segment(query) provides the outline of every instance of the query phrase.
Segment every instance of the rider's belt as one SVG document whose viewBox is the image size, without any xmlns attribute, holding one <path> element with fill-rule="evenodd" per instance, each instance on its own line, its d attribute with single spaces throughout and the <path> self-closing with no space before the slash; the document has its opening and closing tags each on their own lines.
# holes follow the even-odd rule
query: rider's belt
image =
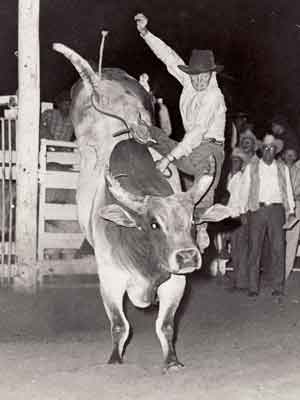
<svg viewBox="0 0 300 400">
<path fill-rule="evenodd" d="M 259 202 L 259 207 L 264 207 L 277 205 L 275 206 L 279 206 L 278 205 L 282 206 L 282 203 L 278 203 L 274 202 L 271 203 Z"/>
<path fill-rule="evenodd" d="M 211 143 L 222 146 L 224 145 L 224 141 L 217 140 L 216 138 L 203 138 L 202 141 L 202 143 Z"/>
</svg>

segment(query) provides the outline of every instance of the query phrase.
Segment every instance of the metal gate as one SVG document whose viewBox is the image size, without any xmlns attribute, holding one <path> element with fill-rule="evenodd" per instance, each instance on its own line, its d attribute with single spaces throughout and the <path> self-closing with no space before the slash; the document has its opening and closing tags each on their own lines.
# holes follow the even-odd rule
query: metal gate
<svg viewBox="0 0 300 400">
<path fill-rule="evenodd" d="M 16 262 L 15 245 L 16 194 L 16 120 L 10 119 L 0 118 L 0 165 L 1 169 L 0 178 L 1 189 L 0 198 L 0 207 L 1 241 L 1 251 L 0 256 L 1 260 L 0 277 L 0 287 L 6 287 L 10 285 L 17 272 Z"/>
</svg>

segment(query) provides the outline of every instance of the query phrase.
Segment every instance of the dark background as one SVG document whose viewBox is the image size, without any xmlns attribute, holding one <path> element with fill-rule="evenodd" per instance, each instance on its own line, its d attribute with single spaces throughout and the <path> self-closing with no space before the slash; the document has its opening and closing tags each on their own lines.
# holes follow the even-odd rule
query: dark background
<svg viewBox="0 0 300 400">
<path fill-rule="evenodd" d="M 278 112 L 287 116 L 294 127 L 298 128 L 300 111 L 300 29 L 295 25 L 300 24 L 300 2 L 295 0 L 204 0 L 198 1 L 182 0 L 40 0 L 41 86 L 41 96 L 44 101 L 51 101 L 62 89 L 69 88 L 78 78 L 76 71 L 66 59 L 51 49 L 52 42 L 61 42 L 69 46 L 86 58 L 97 60 L 102 28 L 110 31 L 104 50 L 104 66 L 118 66 L 137 78 L 142 72 L 147 72 L 151 79 L 151 86 L 155 95 L 164 98 L 170 109 L 174 124 L 179 121 L 178 102 L 180 87 L 175 79 L 170 76 L 138 35 L 133 18 L 137 12 L 142 12 L 149 17 L 149 29 L 173 47 L 187 62 L 192 48 L 210 48 L 214 50 L 217 62 L 225 65 L 225 73 L 235 78 L 232 80 L 220 75 L 219 81 L 225 95 L 228 108 L 234 111 L 247 110 L 258 125 L 263 126 L 272 115 Z M 1 0 L 0 11 L 1 36 L 0 47 L 1 60 L 0 95 L 13 94 L 17 87 L 17 59 L 14 55 L 17 45 L 17 24 L 18 4 L 17 0 Z"/>
</svg>

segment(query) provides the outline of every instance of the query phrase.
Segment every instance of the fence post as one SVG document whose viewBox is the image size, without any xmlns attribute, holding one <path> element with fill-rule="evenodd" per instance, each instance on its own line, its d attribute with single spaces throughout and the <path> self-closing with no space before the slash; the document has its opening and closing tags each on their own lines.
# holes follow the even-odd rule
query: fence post
<svg viewBox="0 0 300 400">
<path fill-rule="evenodd" d="M 26 271 L 21 276 L 20 282 L 25 286 L 32 286 L 34 280 L 33 276 L 36 272 L 37 230 L 37 203 L 38 181 L 38 157 L 39 135 L 40 95 L 39 19 L 39 14 L 40 0 L 19 0 L 18 18 L 19 22 L 18 39 L 18 75 L 19 79 L 18 96 L 18 115 L 16 140 L 17 158 L 17 197 L 16 220 L 16 247 L 17 261 L 21 271 Z"/>
</svg>

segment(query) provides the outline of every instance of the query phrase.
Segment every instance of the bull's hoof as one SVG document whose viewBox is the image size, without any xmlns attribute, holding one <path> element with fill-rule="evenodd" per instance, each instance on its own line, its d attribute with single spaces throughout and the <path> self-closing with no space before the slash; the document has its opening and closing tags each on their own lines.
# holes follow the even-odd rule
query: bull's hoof
<svg viewBox="0 0 300 400">
<path fill-rule="evenodd" d="M 123 362 L 122 358 L 120 356 L 117 352 L 113 352 L 110 357 L 108 361 L 108 364 L 122 364 Z"/>
<path fill-rule="evenodd" d="M 178 361 L 174 361 L 164 366 L 163 371 L 164 374 L 181 371 L 183 367 L 184 369 L 184 364 L 183 364 Z"/>
<path fill-rule="evenodd" d="M 115 365 L 119 365 L 123 364 L 123 363 L 122 359 L 114 359 L 110 358 L 107 363 L 108 364 Z"/>
</svg>

